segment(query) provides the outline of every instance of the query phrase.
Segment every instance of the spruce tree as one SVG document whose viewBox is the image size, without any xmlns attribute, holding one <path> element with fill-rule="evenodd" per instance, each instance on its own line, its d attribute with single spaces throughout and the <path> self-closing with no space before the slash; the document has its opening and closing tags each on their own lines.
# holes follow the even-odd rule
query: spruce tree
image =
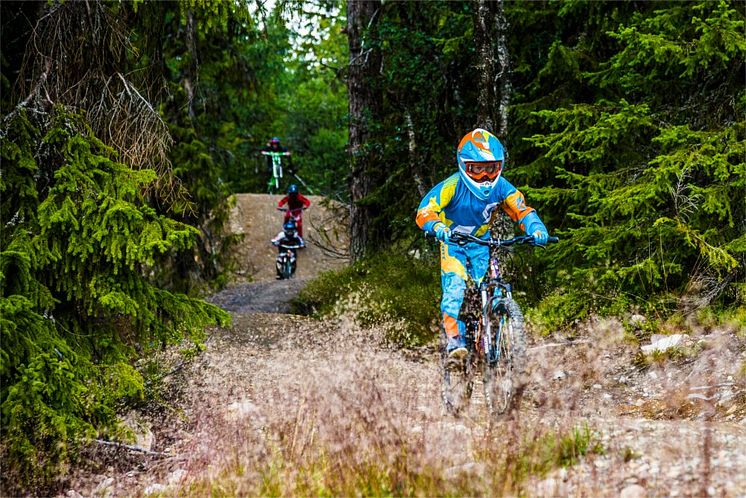
<svg viewBox="0 0 746 498">
<path fill-rule="evenodd" d="M 158 179 L 153 169 L 133 169 L 117 161 L 115 152 L 98 139 L 81 115 L 59 105 L 44 115 L 33 115 L 22 108 L 2 125 L 2 225 L 0 261 L 0 298 L 2 341 L 0 360 L 2 424 L 7 453 L 30 480 L 51 477 L 80 437 L 94 435 L 96 430 L 115 422 L 115 404 L 124 399 L 139 399 L 143 392 L 142 376 L 132 367 L 132 360 L 155 348 L 190 338 L 198 341 L 206 325 L 229 322 L 226 313 L 200 300 L 153 286 L 149 276 L 165 258 L 194 244 L 196 229 L 156 213 L 147 203 L 144 194 Z"/>
<path fill-rule="evenodd" d="M 558 42 L 551 49 L 567 53 L 564 64 L 575 63 L 574 75 L 583 90 L 581 94 L 566 93 L 563 104 L 534 111 L 530 118 L 546 127 L 528 139 L 531 145 L 543 151 L 524 173 L 538 179 L 536 172 L 543 172 L 545 188 L 529 189 L 529 196 L 545 207 L 549 226 L 560 228 L 564 242 L 544 258 L 557 292 L 545 309 L 563 310 L 556 319 L 571 321 L 591 309 L 623 310 L 633 303 L 649 310 L 694 309 L 715 302 L 735 307 L 746 303 L 746 161 L 746 109 L 744 13 L 725 1 L 675 4 L 653 4 L 622 19 L 615 28 L 597 36 L 604 41 L 606 52 L 589 52 L 587 42 L 568 47 Z M 556 73 L 550 56 L 543 71 Z"/>
<path fill-rule="evenodd" d="M 30 47 L 23 59 L 3 60 L 3 86 L 13 87 L 15 92 L 2 94 L 4 114 L 0 128 L 2 170 L 0 183 L 0 425 L 3 435 L 3 482 L 44 493 L 43 486 L 62 470 L 82 440 L 116 426 L 116 409 L 143 397 L 143 377 L 132 365 L 155 349 L 189 339 L 198 343 L 209 324 L 227 324 L 229 316 L 217 307 L 172 290 L 161 277 L 162 269 L 172 267 L 175 255 L 193 249 L 199 231 L 172 217 L 185 196 L 166 157 L 171 136 L 159 115 L 133 82 L 126 78 L 128 41 L 123 28 L 125 18 L 115 5 L 72 3 L 37 5 L 27 13 L 37 16 L 38 24 L 24 35 Z M 25 5 L 3 4 L 3 14 L 23 11 Z"/>
</svg>

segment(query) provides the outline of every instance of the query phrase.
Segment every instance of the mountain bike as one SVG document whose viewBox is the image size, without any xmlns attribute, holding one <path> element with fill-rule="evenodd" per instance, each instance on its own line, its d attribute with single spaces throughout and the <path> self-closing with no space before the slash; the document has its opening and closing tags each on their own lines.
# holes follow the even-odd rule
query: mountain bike
<svg viewBox="0 0 746 498">
<path fill-rule="evenodd" d="M 300 245 L 291 245 L 279 244 L 278 246 L 281 250 L 278 254 L 276 261 L 276 267 L 279 273 L 280 279 L 291 279 L 295 272 L 297 256 L 295 251 L 305 246 Z"/>
<path fill-rule="evenodd" d="M 454 362 L 448 359 L 445 346 L 445 334 L 441 334 L 442 368 L 443 379 L 442 396 L 447 410 L 457 416 L 467 406 L 473 391 L 476 374 L 481 371 L 485 398 L 490 418 L 495 418 L 509 411 L 513 406 L 524 374 L 526 358 L 526 341 L 523 316 L 519 306 L 512 298 L 512 286 L 502 278 L 497 255 L 499 250 L 505 250 L 516 245 L 534 245 L 534 236 L 521 236 L 505 240 L 491 238 L 484 240 L 467 234 L 451 233 L 451 240 L 460 245 L 472 243 L 491 247 L 487 273 L 478 285 L 469 277 L 460 316 L 466 326 L 467 357 L 463 360 Z M 558 238 L 550 236 L 549 243 L 559 242 Z"/>
<path fill-rule="evenodd" d="M 283 176 L 282 165 L 282 157 L 291 155 L 292 154 L 289 152 L 261 151 L 261 154 L 271 158 L 272 166 L 272 175 L 269 180 L 267 186 L 267 192 L 270 194 L 274 194 L 280 190 L 280 181 Z"/>
</svg>

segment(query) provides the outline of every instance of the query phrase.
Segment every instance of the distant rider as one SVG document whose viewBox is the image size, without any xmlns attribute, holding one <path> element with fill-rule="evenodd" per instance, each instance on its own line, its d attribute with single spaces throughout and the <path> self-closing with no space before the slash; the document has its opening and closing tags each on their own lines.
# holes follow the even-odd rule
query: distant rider
<svg viewBox="0 0 746 498">
<path fill-rule="evenodd" d="M 286 247 L 291 247 L 298 246 L 302 248 L 306 246 L 302 238 L 297 232 L 295 221 L 291 219 L 283 223 L 283 230 L 277 234 L 277 236 L 271 240 L 272 244 L 278 247 L 279 253 L 280 254 L 288 250 Z M 297 253 L 297 249 L 293 248 L 291 249 L 292 255 L 292 274 L 294 274 L 296 269 Z M 282 278 L 281 266 L 279 256 L 276 262 L 277 280 Z"/>
<path fill-rule="evenodd" d="M 265 147 L 261 148 L 261 152 L 278 152 L 289 153 L 288 149 L 281 145 L 279 137 L 272 137 Z M 287 170 L 292 175 L 292 169 L 290 161 L 290 156 L 288 155 L 283 161 L 283 168 Z M 271 176 L 273 167 L 272 162 L 271 156 L 266 156 L 267 164 L 268 169 Z"/>
<path fill-rule="evenodd" d="M 291 219 L 295 219 L 299 235 L 303 236 L 302 212 L 310 206 L 311 202 L 299 192 L 299 187 L 295 184 L 291 184 L 286 191 L 286 195 L 278 202 L 278 209 L 283 209 L 283 207 L 287 205 L 284 220 L 286 222 Z"/>
<path fill-rule="evenodd" d="M 457 149 L 458 172 L 438 184 L 424 197 L 419 206 L 416 221 L 419 227 L 440 240 L 442 297 L 441 309 L 447 339 L 447 351 L 449 358 L 462 359 L 467 355 L 465 336 L 465 324 L 459 317 L 466 285 L 468 267 L 471 271 L 471 277 L 478 285 L 488 269 L 489 247 L 471 243 L 460 246 L 451 240 L 452 233 L 465 233 L 487 240 L 490 236 L 490 220 L 496 207 L 500 206 L 525 233 L 533 235 L 536 244 L 545 245 L 548 241 L 548 231 L 533 208 L 527 206 L 523 194 L 501 176 L 504 160 L 504 149 L 499 140 L 485 129 L 475 129 L 462 138 Z"/>
</svg>

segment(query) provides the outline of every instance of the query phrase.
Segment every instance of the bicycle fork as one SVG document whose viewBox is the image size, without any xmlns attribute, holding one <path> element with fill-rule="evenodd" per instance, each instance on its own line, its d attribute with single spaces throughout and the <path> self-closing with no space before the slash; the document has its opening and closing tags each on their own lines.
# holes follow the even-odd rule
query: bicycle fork
<svg viewBox="0 0 746 498">
<path fill-rule="evenodd" d="M 506 284 L 504 288 L 502 285 L 495 285 L 490 292 L 485 286 L 481 291 L 482 313 L 482 340 L 486 358 L 490 363 L 494 363 L 499 360 L 500 354 L 500 350 L 498 346 L 500 343 L 501 335 L 506 329 L 506 325 L 507 315 L 504 308 L 504 301 L 512 298 L 510 286 Z M 492 328 L 493 324 L 491 318 L 496 315 L 497 311 L 500 321 L 497 325 L 496 333 L 493 334 Z"/>
</svg>

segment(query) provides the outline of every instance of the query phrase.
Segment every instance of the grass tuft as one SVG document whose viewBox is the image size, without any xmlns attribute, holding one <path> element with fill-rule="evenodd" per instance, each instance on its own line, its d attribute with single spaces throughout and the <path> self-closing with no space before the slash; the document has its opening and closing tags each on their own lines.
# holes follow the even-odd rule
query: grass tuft
<svg viewBox="0 0 746 498">
<path fill-rule="evenodd" d="M 292 304 L 295 313 L 323 317 L 351 312 L 362 326 L 382 326 L 386 331 L 387 339 L 401 346 L 413 346 L 425 344 L 433 338 L 436 331 L 440 297 L 439 267 L 436 262 L 393 253 L 383 253 L 368 258 L 341 270 L 323 273 L 306 286 Z"/>
</svg>

